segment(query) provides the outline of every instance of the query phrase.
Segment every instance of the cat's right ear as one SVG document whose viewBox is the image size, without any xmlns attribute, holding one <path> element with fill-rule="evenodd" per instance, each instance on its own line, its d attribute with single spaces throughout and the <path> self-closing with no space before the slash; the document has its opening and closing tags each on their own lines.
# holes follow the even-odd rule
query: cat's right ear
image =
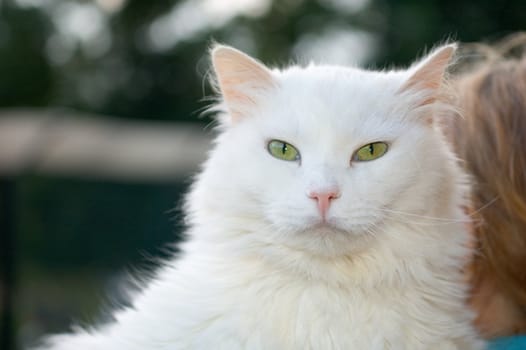
<svg viewBox="0 0 526 350">
<path fill-rule="evenodd" d="M 215 74 L 216 82 L 224 102 L 228 110 L 232 122 L 236 122 L 249 113 L 251 109 L 255 107 L 260 99 L 271 89 L 276 85 L 273 77 L 271 71 L 262 64 L 244 53 L 231 47 L 221 45 L 217 45 L 211 50 L 212 63 Z"/>
</svg>

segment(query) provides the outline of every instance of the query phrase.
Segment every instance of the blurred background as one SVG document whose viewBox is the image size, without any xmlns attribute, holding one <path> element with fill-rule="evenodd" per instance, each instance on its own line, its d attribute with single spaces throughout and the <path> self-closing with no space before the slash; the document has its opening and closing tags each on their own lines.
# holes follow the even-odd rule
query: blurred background
<svg viewBox="0 0 526 350">
<path fill-rule="evenodd" d="M 130 274 L 154 269 L 159 260 L 168 256 L 181 235 L 180 200 L 208 149 L 211 136 L 209 117 L 199 118 L 200 111 L 207 106 L 209 65 L 207 51 L 213 41 L 230 44 L 272 65 L 284 65 L 291 61 L 318 61 L 374 67 L 405 65 L 436 43 L 449 38 L 462 41 L 491 41 L 526 28 L 526 5 L 523 0 L 484 1 L 478 0 L 195 0 L 167 1 L 110 0 L 0 0 L 0 350 L 22 349 L 45 333 L 66 331 L 72 321 L 83 324 L 105 320 L 104 307 L 126 302 L 123 284 Z"/>
</svg>

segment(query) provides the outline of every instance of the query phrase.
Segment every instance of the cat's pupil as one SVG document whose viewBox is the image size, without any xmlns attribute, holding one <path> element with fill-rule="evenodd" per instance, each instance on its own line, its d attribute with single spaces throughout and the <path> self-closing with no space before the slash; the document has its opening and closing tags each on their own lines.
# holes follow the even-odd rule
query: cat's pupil
<svg viewBox="0 0 526 350">
<path fill-rule="evenodd" d="M 283 143 L 282 150 L 282 154 L 285 154 L 287 151 L 288 150 L 287 145 L 286 143 Z"/>
<path fill-rule="evenodd" d="M 374 146 L 375 145 L 371 144 L 369 146 L 369 151 L 372 156 L 374 153 Z"/>
</svg>

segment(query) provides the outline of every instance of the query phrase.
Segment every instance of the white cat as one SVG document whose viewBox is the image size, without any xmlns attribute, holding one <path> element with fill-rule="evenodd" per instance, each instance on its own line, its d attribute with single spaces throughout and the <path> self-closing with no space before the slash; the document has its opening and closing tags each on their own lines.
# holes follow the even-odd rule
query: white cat
<svg viewBox="0 0 526 350">
<path fill-rule="evenodd" d="M 116 312 L 114 322 L 94 330 L 76 330 L 74 334 L 52 337 L 42 349 L 67 350 L 132 350 L 227 349 L 231 350 L 330 349 L 482 349 L 484 345 L 471 325 L 473 315 L 465 305 L 468 288 L 461 270 L 470 255 L 467 221 L 463 208 L 467 189 L 465 177 L 435 124 L 446 105 L 438 98 L 443 75 L 456 46 L 449 45 L 439 48 L 406 71 L 375 72 L 343 67 L 313 65 L 273 71 L 233 48 L 216 45 L 211 54 L 222 101 L 215 109 L 219 112 L 220 132 L 214 147 L 187 199 L 188 239 L 178 257 L 168 262 L 134 300 L 132 307 Z"/>
</svg>

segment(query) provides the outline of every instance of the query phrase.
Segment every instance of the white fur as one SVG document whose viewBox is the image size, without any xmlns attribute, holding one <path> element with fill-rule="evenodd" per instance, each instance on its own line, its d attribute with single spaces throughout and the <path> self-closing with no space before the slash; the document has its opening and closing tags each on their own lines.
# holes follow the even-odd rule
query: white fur
<svg viewBox="0 0 526 350">
<path fill-rule="evenodd" d="M 473 315 L 465 305 L 467 288 L 461 270 L 469 254 L 467 224 L 462 208 L 466 191 L 465 178 L 439 132 L 422 118 L 422 108 L 415 107 L 420 92 L 398 92 L 413 72 L 371 72 L 349 68 L 311 65 L 305 68 L 294 67 L 272 73 L 275 84 L 266 91 L 254 92 L 250 113 L 234 123 L 225 116 L 215 145 L 187 200 L 188 240 L 182 247 L 183 254 L 166 264 L 134 300 L 132 307 L 116 312 L 114 322 L 94 330 L 77 330 L 75 334 L 53 337 L 43 349 L 66 350 L 94 350 L 265 349 L 463 349 L 482 349 L 483 345 L 471 325 Z M 309 191 L 332 187 L 340 188 L 341 197 L 333 200 L 326 218 L 331 225 L 320 225 L 316 202 L 305 194 Z M 285 140 L 301 152 L 301 162 L 289 162 L 273 158 L 265 146 L 270 139 Z M 389 150 L 383 157 L 369 162 L 351 162 L 351 155 L 360 147 L 374 141 L 390 142 Z"/>
</svg>

